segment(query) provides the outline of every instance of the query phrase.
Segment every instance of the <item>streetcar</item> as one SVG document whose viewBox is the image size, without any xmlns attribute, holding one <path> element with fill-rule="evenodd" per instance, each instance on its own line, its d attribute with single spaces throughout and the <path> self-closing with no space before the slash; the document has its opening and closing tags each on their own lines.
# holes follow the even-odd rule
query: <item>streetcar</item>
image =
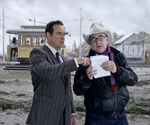
<svg viewBox="0 0 150 125">
<path fill-rule="evenodd" d="M 5 32 L 9 34 L 9 44 L 7 46 L 7 51 L 6 60 L 9 61 L 16 61 L 21 63 L 19 64 L 29 64 L 29 57 L 30 53 L 33 48 L 38 48 L 43 46 L 47 41 L 46 37 L 45 36 L 45 26 L 21 26 L 21 29 L 10 29 Z M 12 55 L 11 51 L 12 47 L 11 49 L 12 36 L 16 38 L 17 40 L 17 52 L 14 56 L 10 56 Z M 66 47 L 62 48 L 62 53 L 65 57 L 66 55 L 66 48 L 64 48 Z"/>
</svg>

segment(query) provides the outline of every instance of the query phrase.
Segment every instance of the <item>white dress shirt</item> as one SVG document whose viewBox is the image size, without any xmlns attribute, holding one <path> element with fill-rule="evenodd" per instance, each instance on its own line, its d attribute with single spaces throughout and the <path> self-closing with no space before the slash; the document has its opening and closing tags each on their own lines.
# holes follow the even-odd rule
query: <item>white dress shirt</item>
<svg viewBox="0 0 150 125">
<path fill-rule="evenodd" d="M 57 50 L 47 43 L 45 45 L 51 50 L 55 57 L 56 57 L 56 54 Z M 61 56 L 60 55 L 61 53 L 59 49 L 58 51 L 59 53 L 59 58 L 62 63 L 63 61 L 63 60 Z M 77 67 L 79 67 L 78 63 L 75 57 L 74 60 L 76 64 Z"/>
<path fill-rule="evenodd" d="M 59 49 L 58 51 L 57 50 L 47 43 L 45 45 L 51 50 L 55 57 L 56 57 L 56 52 L 58 52 L 59 52 L 59 59 L 62 63 L 63 61 L 63 60 L 61 56 L 60 57 L 61 53 Z"/>
</svg>

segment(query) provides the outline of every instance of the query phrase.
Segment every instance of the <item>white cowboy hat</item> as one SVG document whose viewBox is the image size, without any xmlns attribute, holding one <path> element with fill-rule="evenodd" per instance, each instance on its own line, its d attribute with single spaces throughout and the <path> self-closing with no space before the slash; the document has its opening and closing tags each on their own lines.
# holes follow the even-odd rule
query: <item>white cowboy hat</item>
<svg viewBox="0 0 150 125">
<path fill-rule="evenodd" d="M 109 38 L 109 42 L 113 41 L 112 40 L 112 37 L 110 31 L 104 27 L 101 23 L 93 23 L 90 28 L 90 30 L 89 34 L 85 35 L 84 33 L 83 36 L 84 39 L 89 45 L 90 43 L 89 37 L 94 34 L 101 33 L 105 33 Z"/>
</svg>

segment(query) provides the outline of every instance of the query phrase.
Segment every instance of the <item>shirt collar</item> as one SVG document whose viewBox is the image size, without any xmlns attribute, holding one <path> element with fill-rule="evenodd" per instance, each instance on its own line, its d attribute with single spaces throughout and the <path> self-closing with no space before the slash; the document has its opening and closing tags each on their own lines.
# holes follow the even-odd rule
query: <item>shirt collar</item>
<svg viewBox="0 0 150 125">
<path fill-rule="evenodd" d="M 45 45 L 50 49 L 55 56 L 56 56 L 56 54 L 57 50 L 47 43 Z M 60 50 L 57 51 L 60 53 Z"/>
</svg>

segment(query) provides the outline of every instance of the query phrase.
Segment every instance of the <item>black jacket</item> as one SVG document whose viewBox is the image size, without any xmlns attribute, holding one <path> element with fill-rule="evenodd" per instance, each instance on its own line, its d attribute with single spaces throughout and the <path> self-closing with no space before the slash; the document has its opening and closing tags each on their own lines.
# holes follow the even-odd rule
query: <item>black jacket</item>
<svg viewBox="0 0 150 125">
<path fill-rule="evenodd" d="M 124 112 L 125 107 L 129 99 L 129 93 L 126 86 L 132 86 L 136 84 L 138 79 L 137 76 L 127 63 L 126 59 L 123 53 L 122 53 L 114 48 L 111 47 L 111 50 L 114 54 L 114 61 L 117 67 L 117 72 L 112 74 L 115 78 L 116 82 L 116 86 L 118 93 L 116 94 L 114 94 L 111 88 L 110 77 L 111 76 L 108 76 L 96 79 L 91 80 L 87 78 L 86 71 L 87 67 L 81 66 L 80 65 L 75 75 L 73 89 L 76 95 L 84 95 L 85 99 L 84 104 L 85 102 L 86 110 L 87 112 L 98 113 L 108 113 L 120 111 L 118 112 Z M 90 50 L 88 57 L 96 55 L 93 53 L 94 52 Z"/>
</svg>

